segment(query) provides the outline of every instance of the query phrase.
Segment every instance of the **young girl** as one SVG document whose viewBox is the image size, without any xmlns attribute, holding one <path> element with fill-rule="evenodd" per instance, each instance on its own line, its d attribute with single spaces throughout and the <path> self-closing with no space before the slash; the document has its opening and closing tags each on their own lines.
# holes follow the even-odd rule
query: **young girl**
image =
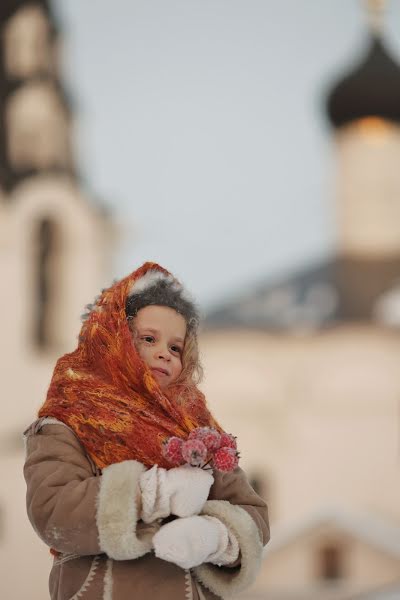
<svg viewBox="0 0 400 600">
<path fill-rule="evenodd" d="M 103 291 L 85 317 L 76 350 L 60 358 L 56 364 L 46 400 L 39 412 L 39 418 L 25 431 L 27 455 L 24 471 L 27 487 L 27 512 L 33 527 L 55 556 L 49 582 L 51 600 L 194 600 L 227 598 L 252 584 L 260 566 L 263 545 L 267 543 L 269 535 L 266 503 L 252 490 L 241 468 L 223 473 L 186 465 L 174 467 L 165 456 L 162 443 L 173 435 L 186 440 L 190 432 L 197 427 L 212 427 L 222 433 L 222 429 L 207 409 L 205 399 L 197 386 L 201 376 L 197 343 L 198 313 L 196 307 L 178 281 L 167 271 L 155 263 L 146 263 L 130 275 Z"/>
</svg>

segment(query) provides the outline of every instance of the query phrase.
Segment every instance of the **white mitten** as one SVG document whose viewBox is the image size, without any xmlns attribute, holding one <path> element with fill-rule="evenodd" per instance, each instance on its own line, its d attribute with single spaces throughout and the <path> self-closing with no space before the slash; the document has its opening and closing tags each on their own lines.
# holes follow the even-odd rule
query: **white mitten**
<svg viewBox="0 0 400 600">
<path fill-rule="evenodd" d="M 186 465 L 167 470 L 156 465 L 142 474 L 140 478 L 140 485 L 142 505 L 141 519 L 146 523 L 150 523 L 157 519 L 166 517 L 172 514 L 181 517 L 191 516 L 200 512 L 208 497 L 211 486 L 214 480 L 210 472 L 197 467 Z"/>
<path fill-rule="evenodd" d="M 177 519 L 163 526 L 153 537 L 153 544 L 156 556 L 166 561 L 174 563 L 184 569 L 189 569 L 206 562 L 211 562 L 218 565 L 229 564 L 237 559 L 239 552 L 239 546 L 236 538 L 219 519 L 209 516 L 194 516 L 190 517 Z"/>
</svg>

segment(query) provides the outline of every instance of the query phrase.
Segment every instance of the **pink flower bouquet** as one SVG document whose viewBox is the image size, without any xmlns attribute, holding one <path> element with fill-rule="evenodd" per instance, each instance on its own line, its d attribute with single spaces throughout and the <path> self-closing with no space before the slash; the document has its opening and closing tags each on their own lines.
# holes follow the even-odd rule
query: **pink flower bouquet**
<svg viewBox="0 0 400 600">
<path fill-rule="evenodd" d="M 217 470 L 224 472 L 231 472 L 238 466 L 239 454 L 237 450 L 236 439 L 233 435 L 225 433 L 220 434 L 217 430 L 211 427 L 200 427 L 191 431 L 186 441 L 175 436 L 168 438 L 163 444 L 163 456 L 174 466 L 178 466 L 186 464 L 203 468 L 209 465 Z"/>
</svg>

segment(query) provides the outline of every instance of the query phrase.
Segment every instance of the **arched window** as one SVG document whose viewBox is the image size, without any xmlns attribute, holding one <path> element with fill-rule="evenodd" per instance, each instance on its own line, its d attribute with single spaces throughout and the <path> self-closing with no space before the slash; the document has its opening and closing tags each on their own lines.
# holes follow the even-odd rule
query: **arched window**
<svg viewBox="0 0 400 600">
<path fill-rule="evenodd" d="M 54 222 L 47 218 L 43 218 L 36 226 L 35 231 L 35 247 L 34 260 L 35 264 L 34 281 L 34 330 L 33 335 L 36 348 L 42 350 L 48 349 L 54 345 L 54 318 L 56 309 L 55 305 L 56 283 L 59 267 L 59 241 L 57 233 L 57 227 Z"/>
<path fill-rule="evenodd" d="M 320 580 L 327 581 L 338 581 L 344 577 L 344 572 L 343 549 L 339 544 L 331 543 L 332 544 L 327 544 L 319 548 L 318 553 L 318 576 Z"/>
<path fill-rule="evenodd" d="M 68 167 L 71 163 L 71 158 L 68 119 L 57 90 L 49 82 L 31 82 L 19 88 L 8 98 L 6 112 L 7 140 L 7 153 L 8 159 L 13 168 L 20 172 L 26 169 L 44 169 L 56 167 Z"/>
</svg>

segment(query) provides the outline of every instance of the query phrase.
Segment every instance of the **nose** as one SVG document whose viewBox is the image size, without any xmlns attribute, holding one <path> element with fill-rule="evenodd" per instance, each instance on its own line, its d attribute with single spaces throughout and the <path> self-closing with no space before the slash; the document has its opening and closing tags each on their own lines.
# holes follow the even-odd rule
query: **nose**
<svg viewBox="0 0 400 600">
<path fill-rule="evenodd" d="M 156 352 L 155 353 L 157 358 L 161 359 L 170 360 L 170 357 L 169 352 L 167 346 L 163 344 L 156 348 Z"/>
</svg>

